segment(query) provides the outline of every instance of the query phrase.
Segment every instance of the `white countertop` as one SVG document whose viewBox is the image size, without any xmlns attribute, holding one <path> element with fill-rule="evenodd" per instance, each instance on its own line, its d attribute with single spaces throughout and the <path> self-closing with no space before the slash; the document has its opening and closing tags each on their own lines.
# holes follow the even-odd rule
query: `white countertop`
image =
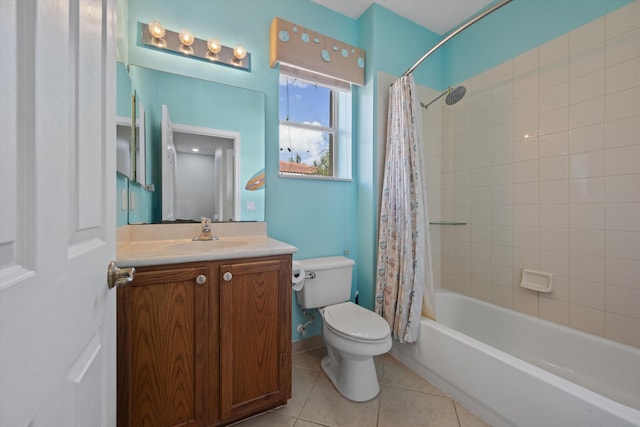
<svg viewBox="0 0 640 427">
<path fill-rule="evenodd" d="M 200 234 L 200 224 L 163 224 L 131 225 L 118 228 L 116 260 L 118 267 L 141 266 L 149 266 L 167 264 L 217 260 L 287 254 L 291 254 L 297 251 L 296 247 L 266 236 L 266 223 L 214 223 L 212 234 L 220 240 L 204 241 L 193 241 L 192 238 Z"/>
</svg>

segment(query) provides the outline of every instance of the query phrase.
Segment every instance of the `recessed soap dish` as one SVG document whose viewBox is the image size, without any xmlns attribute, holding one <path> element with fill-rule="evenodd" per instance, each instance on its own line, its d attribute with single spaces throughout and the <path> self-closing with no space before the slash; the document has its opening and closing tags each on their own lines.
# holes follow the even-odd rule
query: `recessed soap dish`
<svg viewBox="0 0 640 427">
<path fill-rule="evenodd" d="M 544 272 L 532 270 L 524 269 L 522 273 L 522 279 L 520 285 L 521 287 L 544 293 L 549 293 L 552 289 L 552 274 Z"/>
</svg>

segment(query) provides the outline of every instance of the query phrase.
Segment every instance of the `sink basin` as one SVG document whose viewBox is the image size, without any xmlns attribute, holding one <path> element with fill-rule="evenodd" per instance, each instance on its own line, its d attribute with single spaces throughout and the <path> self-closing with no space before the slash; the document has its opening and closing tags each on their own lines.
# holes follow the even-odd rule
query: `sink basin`
<svg viewBox="0 0 640 427">
<path fill-rule="evenodd" d="M 224 249 L 247 245 L 250 242 L 239 240 L 234 240 L 220 239 L 222 240 L 198 241 L 185 241 L 167 244 L 165 247 L 168 249 L 196 251 L 208 251 L 218 249 Z"/>
<path fill-rule="evenodd" d="M 173 254 L 180 256 L 191 254 L 201 254 L 209 252 L 216 253 L 221 251 L 230 250 L 242 246 L 249 245 L 250 241 L 246 240 L 225 239 L 206 241 L 194 241 L 186 239 L 182 240 L 173 240 L 141 241 L 130 243 L 128 250 L 134 253 L 143 253 L 147 256 L 151 257 L 156 256 L 168 256 Z"/>
</svg>

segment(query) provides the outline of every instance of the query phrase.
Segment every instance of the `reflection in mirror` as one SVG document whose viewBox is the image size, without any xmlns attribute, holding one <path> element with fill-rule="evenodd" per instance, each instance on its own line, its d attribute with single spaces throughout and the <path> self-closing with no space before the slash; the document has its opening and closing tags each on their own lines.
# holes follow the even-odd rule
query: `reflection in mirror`
<svg viewBox="0 0 640 427">
<path fill-rule="evenodd" d="M 145 114 L 144 107 L 138 101 L 132 86 L 131 81 L 123 63 L 117 63 L 117 72 L 118 90 L 116 100 L 117 172 L 130 180 L 144 186 L 146 184 Z"/>
<path fill-rule="evenodd" d="M 134 163 L 135 167 L 134 172 L 134 181 L 143 186 L 147 185 L 146 174 L 146 154 L 145 111 L 142 103 L 138 102 L 138 99 L 134 92 L 133 99 L 132 112 L 133 122 L 135 125 L 135 132 L 133 133 L 134 143 Z"/>
<path fill-rule="evenodd" d="M 132 124 L 133 120 L 132 111 L 132 88 L 131 81 L 124 65 L 120 61 L 117 65 L 117 76 L 116 117 L 117 153 L 116 158 L 117 172 L 128 179 L 133 179 L 132 156 L 132 143 L 133 139 L 132 132 Z"/>
<path fill-rule="evenodd" d="M 135 95 L 133 95 L 133 105 L 137 106 L 138 114 L 127 117 L 121 116 L 116 116 L 117 154 L 117 171 L 124 176 L 131 180 L 141 185 L 146 185 L 146 169 L 145 160 L 146 156 L 145 143 L 145 129 L 144 122 L 145 118 L 144 109 L 141 104 L 135 102 Z M 133 132 L 132 131 L 132 123 L 136 122 Z"/>
<path fill-rule="evenodd" d="M 157 191 L 153 192 L 149 206 L 138 204 L 137 209 L 148 209 L 152 222 L 187 220 L 198 220 L 203 216 L 220 221 L 264 221 L 264 189 L 265 95 L 260 92 L 187 77 L 131 65 L 129 71 L 132 87 L 146 112 L 147 174 L 148 182 L 154 183 Z M 201 145 L 200 149 L 210 151 L 214 155 L 200 156 L 184 152 L 182 146 L 189 143 Z M 190 175 L 186 173 L 194 170 L 194 164 L 208 163 L 209 168 Z M 171 128 L 172 149 L 166 142 Z M 163 105 L 168 113 L 163 123 Z M 129 211 L 129 223 L 134 222 Z M 173 206 L 170 213 L 166 205 Z M 145 217 L 138 212 L 137 218 Z M 182 142 L 185 138 L 191 142 Z"/>
<path fill-rule="evenodd" d="M 240 169 L 235 163 L 240 143 L 240 134 L 236 132 L 175 124 L 171 122 L 168 106 L 163 105 L 162 114 L 162 151 L 164 155 L 162 161 L 163 180 L 162 209 L 163 221 L 188 220 L 200 221 L 202 216 L 218 221 L 237 221 L 238 203 L 240 199 L 238 176 L 235 172 Z M 212 187 L 212 182 L 219 183 Z"/>
<path fill-rule="evenodd" d="M 131 143 L 132 139 L 131 128 L 131 118 L 121 116 L 117 116 L 116 118 L 117 152 L 116 160 L 117 166 L 117 172 L 129 179 L 132 179 L 131 160 Z"/>
</svg>

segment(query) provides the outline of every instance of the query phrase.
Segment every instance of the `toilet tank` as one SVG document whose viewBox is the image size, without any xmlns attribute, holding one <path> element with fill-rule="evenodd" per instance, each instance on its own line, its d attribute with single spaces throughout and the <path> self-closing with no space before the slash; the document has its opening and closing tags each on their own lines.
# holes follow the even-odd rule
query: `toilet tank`
<svg viewBox="0 0 640 427">
<path fill-rule="evenodd" d="M 299 304 L 302 308 L 306 309 L 323 307 L 350 300 L 351 293 L 352 271 L 354 264 L 354 260 L 341 256 L 315 258 L 296 261 L 304 269 L 306 277 L 302 289 L 296 292 L 296 297 Z M 296 267 L 294 266 L 293 273 L 296 274 Z"/>
</svg>

